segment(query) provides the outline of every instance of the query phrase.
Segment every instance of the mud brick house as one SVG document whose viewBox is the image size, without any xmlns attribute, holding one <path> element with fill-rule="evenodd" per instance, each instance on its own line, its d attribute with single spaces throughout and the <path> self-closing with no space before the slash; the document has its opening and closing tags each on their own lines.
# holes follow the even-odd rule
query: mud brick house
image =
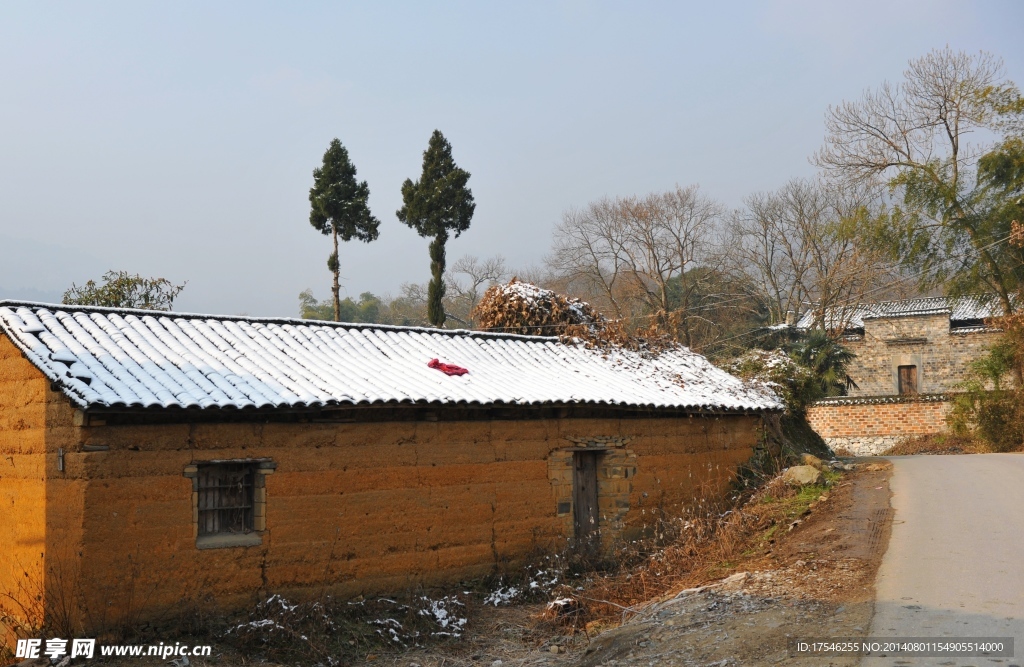
<svg viewBox="0 0 1024 667">
<path fill-rule="evenodd" d="M 959 298 L 934 297 L 860 305 L 845 312 L 830 313 L 831 326 L 844 328 L 844 345 L 857 355 L 847 370 L 857 386 L 846 397 L 826 399 L 815 404 L 807 411 L 810 423 L 832 448 L 841 448 L 858 455 L 879 454 L 908 436 L 940 433 L 946 429 L 945 417 L 950 407 L 950 395 L 965 378 L 969 363 L 984 354 L 999 336 L 999 330 L 986 326 L 985 320 L 999 313 L 998 305 L 979 297 Z M 809 313 L 796 326 L 806 328 L 813 323 Z"/>
<path fill-rule="evenodd" d="M 473 577 L 537 551 L 573 547 L 598 553 L 647 529 L 656 517 L 677 512 L 701 492 L 720 493 L 758 445 L 761 414 L 781 408 L 776 399 L 749 387 L 684 349 L 652 358 L 560 344 L 556 339 L 427 329 L 0 302 L 0 607 L 37 620 L 41 613 L 79 628 L 98 628 L 203 599 L 227 607 L 249 603 L 261 593 L 300 594 L 311 587 L 345 595 Z"/>
</svg>

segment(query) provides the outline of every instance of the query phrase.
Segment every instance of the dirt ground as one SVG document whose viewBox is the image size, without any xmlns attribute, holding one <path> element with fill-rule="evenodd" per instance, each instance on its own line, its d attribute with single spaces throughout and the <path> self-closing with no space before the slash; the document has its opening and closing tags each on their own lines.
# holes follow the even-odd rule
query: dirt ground
<svg viewBox="0 0 1024 667">
<path fill-rule="evenodd" d="M 873 464 L 874 470 L 865 470 L 847 479 L 770 553 L 742 564 L 731 582 L 686 592 L 654 606 L 635 619 L 596 638 L 586 650 L 579 666 L 642 664 L 657 665 L 854 665 L 857 659 L 790 658 L 788 639 L 866 636 L 872 615 L 874 578 L 888 540 L 892 513 L 889 501 L 889 464 Z"/>
<path fill-rule="evenodd" d="M 367 656 L 362 666 L 435 667 L 558 665 L 581 667 L 640 665 L 749 666 L 772 665 L 855 665 L 856 658 L 838 659 L 789 657 L 788 639 L 865 636 L 870 625 L 873 605 L 873 582 L 888 540 L 892 516 L 888 481 L 892 466 L 886 462 L 860 463 L 858 471 L 847 476 L 796 525 L 767 548 L 736 565 L 730 578 L 679 592 L 652 603 L 618 627 L 603 632 L 570 636 L 552 634 L 551 626 L 537 621 L 544 606 L 532 605 L 474 611 L 474 627 L 460 643 L 427 649 Z"/>
</svg>

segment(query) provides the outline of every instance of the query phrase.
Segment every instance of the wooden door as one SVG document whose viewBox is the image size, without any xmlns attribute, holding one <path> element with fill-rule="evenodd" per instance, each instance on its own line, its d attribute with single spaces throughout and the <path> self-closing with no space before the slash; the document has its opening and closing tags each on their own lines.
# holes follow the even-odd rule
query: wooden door
<svg viewBox="0 0 1024 667">
<path fill-rule="evenodd" d="M 915 395 L 919 393 L 918 384 L 917 366 L 914 365 L 898 366 L 898 391 L 900 395 Z"/>
<path fill-rule="evenodd" d="M 597 554 L 600 545 L 597 466 L 599 452 L 574 452 L 573 500 L 574 514 L 574 529 L 577 549 L 585 555 L 592 556 Z"/>
</svg>

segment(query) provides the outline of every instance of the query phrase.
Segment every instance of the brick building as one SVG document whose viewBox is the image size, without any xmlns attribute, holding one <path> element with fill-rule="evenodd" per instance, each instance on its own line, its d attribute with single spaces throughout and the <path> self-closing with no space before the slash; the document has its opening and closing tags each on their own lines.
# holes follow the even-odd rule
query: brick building
<svg viewBox="0 0 1024 667">
<path fill-rule="evenodd" d="M 945 417 L 950 407 L 949 396 L 964 380 L 969 363 L 983 355 L 999 336 L 999 330 L 986 326 L 985 320 L 998 313 L 998 305 L 976 297 L 956 299 L 936 297 L 860 305 L 845 312 L 830 313 L 830 326 L 845 329 L 844 345 L 857 355 L 847 370 L 856 385 L 846 397 L 821 400 L 809 409 L 808 417 L 811 424 L 830 446 L 861 455 L 881 453 L 907 436 L 934 434 L 946 430 Z M 808 314 L 796 325 L 803 328 L 812 326 L 812 315 Z"/>
<path fill-rule="evenodd" d="M 81 634 L 202 599 L 233 608 L 271 591 L 299 595 L 310 586 L 348 595 L 478 576 L 539 549 L 579 548 L 598 553 L 649 529 L 653 518 L 678 512 L 701 492 L 721 493 L 758 444 L 762 412 L 781 408 L 776 398 L 758 392 L 685 349 L 648 359 L 624 350 L 612 353 L 561 344 L 556 339 L 425 329 L 273 319 L 217 317 L 9 302 L 0 305 L 0 611 L 36 623 L 43 615 Z"/>
</svg>

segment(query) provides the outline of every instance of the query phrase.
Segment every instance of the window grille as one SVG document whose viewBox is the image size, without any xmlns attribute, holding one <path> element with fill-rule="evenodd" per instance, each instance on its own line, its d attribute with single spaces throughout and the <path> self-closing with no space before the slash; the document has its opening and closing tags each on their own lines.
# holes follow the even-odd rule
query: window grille
<svg viewBox="0 0 1024 667">
<path fill-rule="evenodd" d="M 254 489 L 255 465 L 250 463 L 200 465 L 197 470 L 198 512 L 198 536 L 227 534 L 241 534 L 254 532 Z"/>
</svg>

